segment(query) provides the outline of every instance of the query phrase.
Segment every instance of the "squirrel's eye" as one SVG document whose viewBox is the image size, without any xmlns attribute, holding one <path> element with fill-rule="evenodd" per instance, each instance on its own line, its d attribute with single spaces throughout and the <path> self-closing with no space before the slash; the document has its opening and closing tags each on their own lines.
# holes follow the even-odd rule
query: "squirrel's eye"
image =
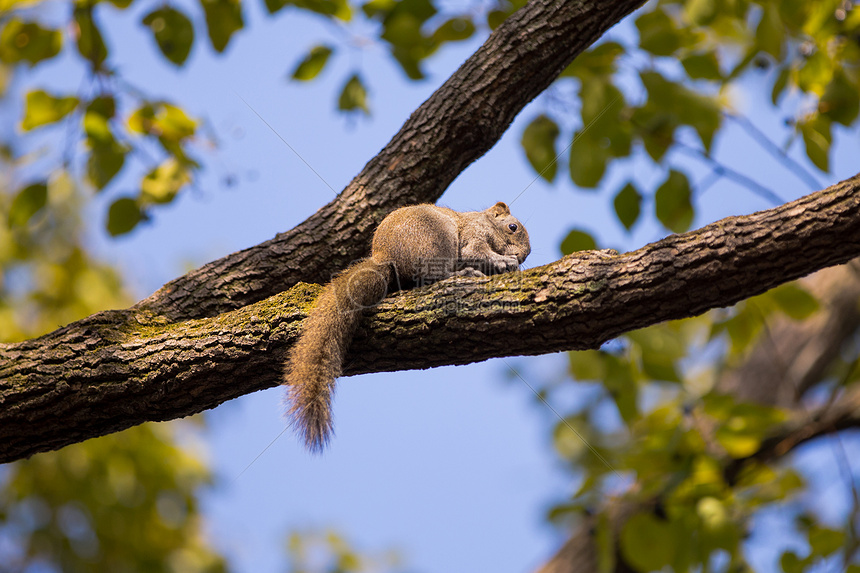
<svg viewBox="0 0 860 573">
<path fill-rule="evenodd" d="M 518 226 L 519 225 L 511 223 L 513 224 L 509 224 L 508 228 L 513 232 L 516 232 L 518 228 Z"/>
</svg>

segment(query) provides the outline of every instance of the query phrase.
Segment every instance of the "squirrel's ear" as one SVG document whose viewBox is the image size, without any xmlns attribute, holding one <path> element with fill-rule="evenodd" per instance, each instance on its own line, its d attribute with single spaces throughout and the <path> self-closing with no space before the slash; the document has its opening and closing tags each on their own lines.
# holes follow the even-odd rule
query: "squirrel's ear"
<svg viewBox="0 0 860 573">
<path fill-rule="evenodd" d="M 495 216 L 503 216 L 510 215 L 510 211 L 508 206 L 503 202 L 498 202 L 488 210 Z"/>
</svg>

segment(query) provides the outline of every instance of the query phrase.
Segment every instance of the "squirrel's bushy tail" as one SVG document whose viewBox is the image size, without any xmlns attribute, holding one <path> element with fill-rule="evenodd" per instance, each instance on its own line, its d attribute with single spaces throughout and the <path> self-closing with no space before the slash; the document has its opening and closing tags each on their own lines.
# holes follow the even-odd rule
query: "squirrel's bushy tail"
<svg viewBox="0 0 860 573">
<path fill-rule="evenodd" d="M 333 423 L 331 405 L 336 378 L 341 374 L 344 358 L 364 309 L 379 302 L 385 295 L 394 273 L 390 263 L 378 263 L 369 258 L 351 266 L 336 277 L 324 288 L 305 323 L 301 336 L 290 352 L 286 365 L 285 382 L 288 386 L 287 397 L 289 408 L 287 414 L 296 432 L 310 451 L 317 453 L 323 451 L 333 434 Z"/>
</svg>

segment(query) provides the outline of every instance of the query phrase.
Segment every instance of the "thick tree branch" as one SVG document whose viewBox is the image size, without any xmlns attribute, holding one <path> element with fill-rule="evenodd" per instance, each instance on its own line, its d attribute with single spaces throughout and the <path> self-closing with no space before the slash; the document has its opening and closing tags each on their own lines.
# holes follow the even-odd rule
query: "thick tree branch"
<svg viewBox="0 0 860 573">
<path fill-rule="evenodd" d="M 347 357 L 347 374 L 471 363 L 493 357 L 593 348 L 624 332 L 668 320 L 686 317 L 733 303 L 819 269 L 844 262 L 860 255 L 860 175 L 832 187 L 779 207 L 747 216 L 728 218 L 689 233 L 671 236 L 630 253 L 584 252 L 536 269 L 484 279 L 454 279 L 391 297 L 368 313 Z M 211 408 L 228 399 L 280 383 L 284 351 L 294 340 L 318 286 L 300 284 L 289 291 L 220 316 L 174 323 L 140 308 L 100 313 L 37 339 L 0 346 L 0 463 L 118 430 L 146 421 L 177 418 Z"/>
<path fill-rule="evenodd" d="M 137 306 L 175 321 L 211 316 L 256 302 L 282 291 L 300 281 L 326 283 L 334 273 L 367 254 L 373 230 L 385 215 L 403 205 L 436 201 L 455 178 L 496 143 L 522 108 L 550 85 L 561 71 L 577 56 L 619 20 L 643 4 L 645 0 L 532 0 L 493 32 L 483 46 L 460 67 L 408 120 L 380 153 L 375 156 L 335 199 L 295 228 L 261 244 L 219 259 L 170 282 Z"/>
</svg>

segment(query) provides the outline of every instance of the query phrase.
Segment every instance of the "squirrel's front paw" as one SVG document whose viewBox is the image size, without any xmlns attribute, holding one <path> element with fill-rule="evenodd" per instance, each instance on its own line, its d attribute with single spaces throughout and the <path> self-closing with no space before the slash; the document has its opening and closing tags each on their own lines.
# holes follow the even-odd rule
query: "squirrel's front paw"
<svg viewBox="0 0 860 573">
<path fill-rule="evenodd" d="M 468 277 L 482 277 L 487 276 L 479 270 L 472 267 L 467 267 L 453 273 L 453 276 Z"/>
<path fill-rule="evenodd" d="M 492 261 L 494 274 L 499 274 L 516 270 L 519 268 L 519 263 L 516 256 L 500 256 L 500 257 Z"/>
</svg>

